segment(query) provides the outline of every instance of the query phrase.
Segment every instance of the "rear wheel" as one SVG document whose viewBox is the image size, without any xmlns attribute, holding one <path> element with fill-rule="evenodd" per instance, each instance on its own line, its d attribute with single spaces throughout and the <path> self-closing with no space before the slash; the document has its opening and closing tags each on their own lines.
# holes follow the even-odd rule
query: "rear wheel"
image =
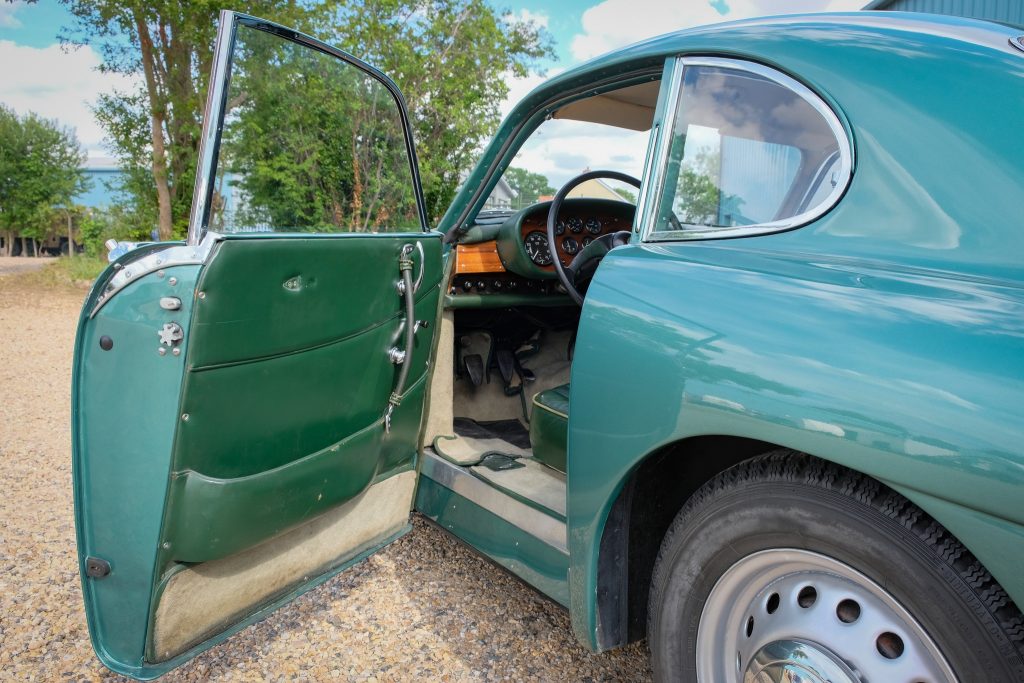
<svg viewBox="0 0 1024 683">
<path fill-rule="evenodd" d="M 740 464 L 716 477 L 693 496 L 671 525 L 659 554 L 651 591 L 649 637 L 656 679 L 710 682 L 804 680 L 825 683 L 986 681 L 1024 681 L 1024 620 L 1004 591 L 967 550 L 942 527 L 899 494 L 873 480 L 843 468 L 791 451 L 780 451 Z"/>
</svg>

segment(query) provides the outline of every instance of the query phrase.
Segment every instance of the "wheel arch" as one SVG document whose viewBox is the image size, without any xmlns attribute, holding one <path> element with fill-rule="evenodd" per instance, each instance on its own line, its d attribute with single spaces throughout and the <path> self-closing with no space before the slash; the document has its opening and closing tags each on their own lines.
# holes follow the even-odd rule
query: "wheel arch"
<svg viewBox="0 0 1024 683">
<path fill-rule="evenodd" d="M 790 448 L 784 445 L 733 435 L 702 435 L 683 438 L 659 447 L 637 460 L 616 489 L 616 493 L 606 506 L 596 550 L 594 644 L 599 652 L 642 639 L 646 636 L 650 584 L 656 559 L 664 536 L 675 517 L 694 493 L 725 470 L 770 451 Z M 988 569 L 984 557 L 956 531 L 957 523 L 947 524 L 948 510 L 927 495 L 880 479 L 863 470 L 820 454 L 797 451 L 804 457 L 830 462 L 872 479 L 896 492 L 941 525 Z"/>
</svg>

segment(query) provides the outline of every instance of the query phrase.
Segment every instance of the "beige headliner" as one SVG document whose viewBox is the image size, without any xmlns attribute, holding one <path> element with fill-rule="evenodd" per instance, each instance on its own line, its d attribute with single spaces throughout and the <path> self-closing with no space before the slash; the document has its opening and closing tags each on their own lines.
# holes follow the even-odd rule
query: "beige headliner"
<svg viewBox="0 0 1024 683">
<path fill-rule="evenodd" d="M 645 131 L 651 129 L 660 86 L 660 80 L 631 86 L 573 102 L 561 108 L 554 113 L 553 118 L 593 122 L 640 131 Z"/>
</svg>

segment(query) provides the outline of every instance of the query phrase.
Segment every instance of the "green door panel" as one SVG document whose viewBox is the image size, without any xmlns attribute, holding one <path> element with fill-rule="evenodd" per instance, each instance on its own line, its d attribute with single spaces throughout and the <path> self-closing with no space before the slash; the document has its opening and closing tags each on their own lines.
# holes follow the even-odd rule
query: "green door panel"
<svg viewBox="0 0 1024 683">
<path fill-rule="evenodd" d="M 188 327 L 199 266 L 180 266 L 143 276 L 108 301 L 93 317 L 89 318 L 95 296 L 90 296 L 80 318 L 76 342 L 72 394 L 72 437 L 76 526 L 84 602 L 93 645 L 99 659 L 110 669 L 138 676 L 145 639 L 152 578 L 156 572 L 156 549 L 159 542 L 164 498 L 169 476 L 171 446 L 178 421 L 179 390 L 184 368 L 184 356 L 158 355 L 158 329 L 172 321 Z M 90 556 L 110 563 L 111 573 L 103 579 L 87 578 L 85 561 Z M 183 306 L 177 312 L 160 309 L 160 297 L 179 296 Z M 106 352 L 98 344 L 103 337 L 109 337 L 113 346 Z"/>
<path fill-rule="evenodd" d="M 74 441 L 76 508 L 84 594 L 95 651 L 109 669 L 146 679 L 169 670 L 255 618 L 393 538 L 405 528 L 414 490 L 414 469 L 443 271 L 440 234 L 239 236 L 218 243 L 205 265 L 169 266 L 137 276 L 90 317 L 91 305 L 82 314 L 76 347 L 74 399 Z M 277 551 L 253 552 L 258 548 L 287 548 L 321 528 L 331 528 L 330 537 L 359 543 L 327 552 L 314 566 L 292 575 L 274 570 L 275 585 L 246 588 L 253 601 L 233 603 L 213 628 L 197 632 L 200 640 L 178 639 L 183 649 L 154 652 L 155 614 L 184 610 L 179 589 L 174 606 L 161 605 L 162 585 L 187 568 L 201 582 L 222 563 L 234 567 L 248 556 L 281 563 Z M 388 350 L 405 346 L 404 298 L 397 291 L 400 251 L 413 244 L 415 316 L 421 322 L 407 360 L 410 374 L 387 431 L 383 419 L 401 367 L 388 360 Z M 160 349 L 158 331 L 168 322 L 177 322 L 185 331 L 177 354 Z M 85 570 L 87 557 L 110 562 L 109 575 L 91 579 Z M 366 509 L 367 500 L 385 501 L 367 512 L 338 517 L 339 511 Z M 182 302 L 179 310 L 164 310 L 159 301 L 172 295 Z M 284 288 L 283 283 L 300 275 L 310 277 L 300 289 Z M 101 336 L 114 340 L 109 352 L 99 345 Z M 239 296 L 234 308 L 224 297 Z M 318 316 L 300 316 L 307 307 Z M 407 481 L 396 489 L 387 482 Z"/>
<path fill-rule="evenodd" d="M 425 381 L 422 375 L 406 394 L 403 404 L 394 413 L 391 432 L 385 435 L 380 414 L 361 430 L 323 449 L 276 468 L 250 475 L 227 479 L 214 477 L 192 470 L 186 470 L 173 480 L 165 541 L 170 555 L 178 562 L 202 562 L 224 557 L 260 543 L 353 498 L 368 487 L 378 473 L 410 466 L 414 452 L 411 447 L 418 432 Z M 387 444 L 402 444 L 400 461 L 385 462 L 379 457 Z"/>
<path fill-rule="evenodd" d="M 351 235 L 336 236 L 260 238 L 237 238 L 221 243 L 200 283 L 193 323 L 180 409 L 183 416 L 174 449 L 174 474 L 163 538 L 165 559 L 180 562 L 202 562 L 226 556 L 279 534 L 359 494 L 381 470 L 379 457 L 387 441 L 402 445 L 389 459 L 388 468 L 409 467 L 415 454 L 415 437 L 404 424 L 385 435 L 382 420 L 398 369 L 387 360 L 388 350 L 403 344 L 402 298 L 396 290 L 399 254 L 404 244 L 429 243 L 414 258 L 423 275 L 416 305 L 416 320 L 433 321 L 439 300 L 441 265 L 439 236 Z M 392 421 L 419 421 L 432 328 L 419 332 L 411 358 L 407 395 Z M 281 284 L 302 277 L 307 284 L 296 291 Z M 294 311 L 321 311 L 314 321 Z M 230 306 L 228 296 L 239 294 L 237 306 Z M 297 342 L 281 333 L 294 329 Z"/>
<path fill-rule="evenodd" d="M 225 362 L 217 366 L 195 367 L 190 353 L 181 410 L 190 417 L 181 425 L 176 450 L 181 456 L 180 466 L 215 478 L 237 478 L 266 472 L 326 448 L 381 418 L 395 380 L 396 369 L 387 359 L 388 349 L 404 344 L 400 297 L 396 293 L 397 265 L 392 272 L 376 274 L 374 286 L 364 280 L 365 293 L 387 300 L 391 313 L 356 334 L 305 350 L 265 357 L 257 361 Z M 429 286 L 426 280 L 417 294 L 416 318 L 432 322 L 438 301 L 438 274 L 434 271 Z M 410 385 L 425 373 L 432 327 L 417 333 L 409 379 Z M 217 319 L 207 316 L 200 299 L 192 332 L 192 344 L 208 344 L 206 335 L 217 328 Z M 332 319 L 364 315 L 356 306 L 343 306 L 345 297 L 340 296 Z M 280 325 L 274 318 L 264 318 L 263 328 L 269 331 Z M 253 335 L 262 335 L 262 330 L 253 327 Z M 224 312 L 228 318 L 244 314 Z M 251 277 L 242 273 L 236 279 L 245 280 Z M 266 244 L 273 249 L 280 241 Z M 346 239 L 345 246 L 358 244 Z"/>
<path fill-rule="evenodd" d="M 201 294 L 193 329 L 194 340 L 189 359 L 190 367 L 196 369 L 297 352 L 352 337 L 395 317 L 399 300 L 396 290 L 398 253 L 404 244 L 414 242 L 391 234 L 354 233 L 331 235 L 303 235 L 227 236 L 216 250 L 199 283 Z M 420 278 L 423 267 L 420 295 L 438 283 L 440 276 L 440 250 L 435 248 L 414 256 L 417 266 L 414 278 Z M 380 268 L 387 262 L 388 278 L 381 278 Z"/>
</svg>

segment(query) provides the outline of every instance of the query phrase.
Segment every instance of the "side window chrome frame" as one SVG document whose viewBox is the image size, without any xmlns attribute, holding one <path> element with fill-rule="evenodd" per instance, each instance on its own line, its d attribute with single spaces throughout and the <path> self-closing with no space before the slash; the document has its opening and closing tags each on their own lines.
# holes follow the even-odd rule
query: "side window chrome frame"
<svg viewBox="0 0 1024 683">
<path fill-rule="evenodd" d="M 681 57 L 672 82 L 674 90 L 670 93 L 663 132 L 663 141 L 660 146 L 649 191 L 650 209 L 644 219 L 642 242 L 682 241 L 732 238 L 780 232 L 806 225 L 832 209 L 846 190 L 852 178 L 854 166 L 854 152 L 847 130 L 837 114 L 822 98 L 800 82 L 774 69 L 757 63 L 733 58 L 709 57 Z M 839 147 L 840 163 L 837 173 L 838 181 L 827 197 L 817 205 L 791 217 L 771 222 L 740 226 L 713 226 L 693 225 L 691 230 L 654 230 L 664 197 L 665 170 L 668 164 L 672 137 L 676 123 L 684 73 L 687 68 L 700 66 L 713 67 L 751 73 L 770 80 L 795 93 L 815 109 L 825 120 L 836 139 Z"/>
</svg>

